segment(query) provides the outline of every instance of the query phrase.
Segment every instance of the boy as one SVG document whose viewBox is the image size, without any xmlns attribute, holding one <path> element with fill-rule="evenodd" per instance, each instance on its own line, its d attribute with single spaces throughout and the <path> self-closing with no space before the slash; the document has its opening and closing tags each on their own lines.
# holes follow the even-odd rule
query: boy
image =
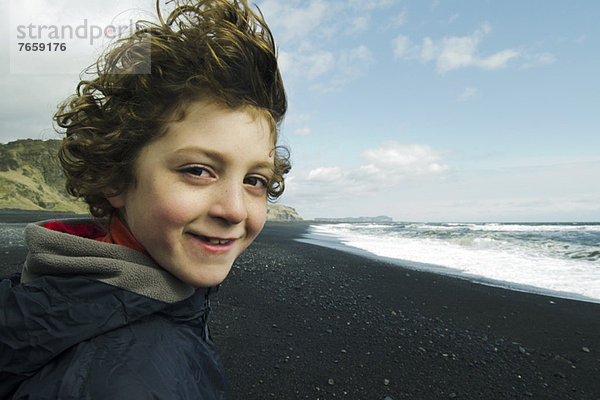
<svg viewBox="0 0 600 400">
<path fill-rule="evenodd" d="M 225 399 L 225 378 L 207 328 L 209 290 L 226 277 L 236 257 L 253 241 L 265 223 L 267 198 L 276 198 L 283 192 L 283 177 L 290 167 L 287 156 L 276 151 L 278 128 L 287 106 L 272 36 L 261 16 L 251 11 L 245 1 L 218 1 L 178 4 L 165 21 L 159 13 L 160 24 L 141 26 L 97 63 L 97 78 L 79 83 L 77 94 L 63 104 L 55 116 L 58 125 L 67 131 L 59 155 L 71 194 L 85 199 L 95 220 L 47 221 L 27 226 L 26 239 L 30 250 L 20 280 L 3 280 L 0 285 L 0 398 Z M 150 63 L 150 74 L 135 74 Z"/>
</svg>

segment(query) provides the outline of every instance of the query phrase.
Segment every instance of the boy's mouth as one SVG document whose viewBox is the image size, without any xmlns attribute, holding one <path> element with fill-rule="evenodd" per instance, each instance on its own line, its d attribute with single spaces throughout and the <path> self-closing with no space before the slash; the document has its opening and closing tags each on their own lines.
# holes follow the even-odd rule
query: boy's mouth
<svg viewBox="0 0 600 400">
<path fill-rule="evenodd" d="M 226 239 L 210 237 L 196 234 L 192 233 L 189 233 L 193 236 L 205 242 L 215 245 L 225 245 L 230 243 L 234 241 L 236 239 Z"/>
<path fill-rule="evenodd" d="M 226 238 L 210 237 L 202 235 L 196 234 L 191 233 L 190 235 L 198 241 L 196 242 L 204 251 L 211 254 L 227 254 L 235 248 L 236 238 Z"/>
</svg>

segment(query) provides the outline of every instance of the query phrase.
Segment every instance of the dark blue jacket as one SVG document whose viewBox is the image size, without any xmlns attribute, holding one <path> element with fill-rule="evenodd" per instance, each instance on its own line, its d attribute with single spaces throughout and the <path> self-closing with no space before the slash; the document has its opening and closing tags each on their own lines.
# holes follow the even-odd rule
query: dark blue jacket
<svg viewBox="0 0 600 400">
<path fill-rule="evenodd" d="M 0 281 L 0 399 L 226 399 L 226 385 L 223 370 L 207 328 L 209 287 L 189 291 L 158 267 L 154 268 L 134 250 L 87 239 L 64 247 L 66 241 L 81 240 L 66 233 L 52 232 L 37 225 L 26 229 L 30 252 L 23 274 L 30 277 L 24 281 L 18 276 Z M 124 266 L 102 257 L 124 251 L 119 258 L 128 260 Z M 76 267 L 72 266 L 74 258 L 71 251 L 74 245 L 81 257 Z M 53 235 L 51 239 L 37 236 Z M 151 282 L 146 281 L 148 276 L 153 276 Z M 157 294 L 153 298 L 145 292 Z"/>
<path fill-rule="evenodd" d="M 172 304 L 157 301 L 104 283 L 77 277 L 43 277 L 24 285 L 5 279 L 0 286 L 0 399 L 225 399 L 224 374 L 208 332 L 206 323 L 208 290 L 198 290 L 191 298 Z"/>
</svg>

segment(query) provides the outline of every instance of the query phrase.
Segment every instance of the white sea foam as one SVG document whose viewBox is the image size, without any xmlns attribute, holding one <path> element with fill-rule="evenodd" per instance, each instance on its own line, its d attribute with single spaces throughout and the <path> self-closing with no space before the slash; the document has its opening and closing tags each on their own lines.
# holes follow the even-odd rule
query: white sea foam
<svg viewBox="0 0 600 400">
<path fill-rule="evenodd" d="M 538 288 L 542 291 L 563 292 L 568 298 L 570 293 L 600 301 L 600 245 L 599 241 L 600 225 L 539 224 L 396 224 L 384 225 L 362 224 L 321 224 L 312 226 L 313 239 L 323 235 L 336 238 L 345 245 L 361 249 L 378 256 L 449 268 L 455 273 L 480 280 L 502 282 L 507 286 L 517 286 Z"/>
<path fill-rule="evenodd" d="M 15 247 L 25 247 L 26 245 L 24 239 L 24 232 L 26 224 L 22 223 L 0 223 L 0 249 L 7 249 Z"/>
</svg>

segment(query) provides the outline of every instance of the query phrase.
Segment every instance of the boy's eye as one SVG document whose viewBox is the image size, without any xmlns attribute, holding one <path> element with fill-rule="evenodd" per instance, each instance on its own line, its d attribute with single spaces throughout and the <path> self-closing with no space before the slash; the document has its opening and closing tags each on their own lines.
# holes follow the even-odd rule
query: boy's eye
<svg viewBox="0 0 600 400">
<path fill-rule="evenodd" d="M 266 188 L 267 187 L 267 183 L 266 179 L 254 176 L 249 176 L 251 177 L 247 177 L 244 179 L 244 183 L 253 186 L 258 187 L 262 187 Z"/>
<path fill-rule="evenodd" d="M 193 167 L 188 167 L 181 170 L 182 172 L 201 177 L 208 177 L 210 176 L 210 172 L 205 168 L 200 166 L 191 166 Z"/>
</svg>

